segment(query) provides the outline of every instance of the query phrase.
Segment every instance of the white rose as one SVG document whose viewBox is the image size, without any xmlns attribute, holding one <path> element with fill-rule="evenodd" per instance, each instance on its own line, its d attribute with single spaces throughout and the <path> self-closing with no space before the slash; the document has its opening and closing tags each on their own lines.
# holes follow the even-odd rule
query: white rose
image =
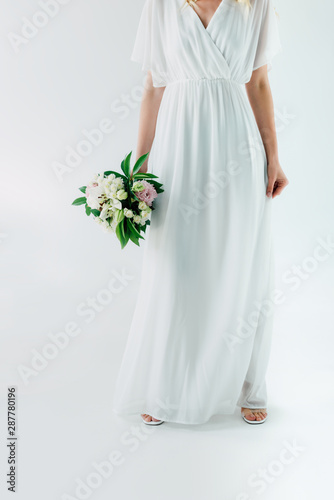
<svg viewBox="0 0 334 500">
<path fill-rule="evenodd" d="M 149 217 L 149 213 L 146 211 L 141 211 L 140 215 L 142 219 L 147 220 Z"/>
<path fill-rule="evenodd" d="M 139 215 L 135 215 L 134 217 L 134 221 L 135 223 L 140 224 L 141 220 L 141 217 Z"/>
<path fill-rule="evenodd" d="M 127 210 L 125 207 L 124 212 L 125 217 L 130 218 L 134 217 L 132 216 L 134 215 L 132 210 L 128 209 Z"/>
<path fill-rule="evenodd" d="M 148 208 L 148 206 L 144 201 L 140 201 L 138 207 L 139 205 L 139 209 L 141 210 L 145 210 L 144 211 Z"/>
</svg>

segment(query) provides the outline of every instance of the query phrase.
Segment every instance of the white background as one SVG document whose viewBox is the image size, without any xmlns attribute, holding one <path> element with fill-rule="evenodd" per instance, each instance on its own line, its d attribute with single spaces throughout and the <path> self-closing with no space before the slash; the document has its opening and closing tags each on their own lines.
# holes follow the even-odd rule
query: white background
<svg viewBox="0 0 334 500">
<path fill-rule="evenodd" d="M 332 434 L 333 398 L 333 300 L 334 248 L 318 252 L 319 239 L 334 241 L 333 218 L 333 128 L 332 67 L 333 45 L 332 23 L 334 9 L 332 1 L 276 0 L 283 50 L 275 59 L 270 76 L 275 104 L 281 163 L 291 183 L 285 193 L 273 202 L 277 284 L 285 300 L 277 307 L 272 353 L 268 375 L 269 399 L 269 418 L 265 425 L 254 428 L 243 422 L 237 410 L 234 416 L 218 416 L 202 426 L 163 424 L 148 435 L 139 418 L 121 419 L 111 413 L 115 379 L 123 353 L 140 280 L 142 249 L 130 245 L 122 252 L 117 241 L 84 216 L 83 209 L 70 206 L 79 193 L 76 188 L 87 183 L 93 173 L 117 167 L 126 153 L 135 148 L 139 106 L 143 75 L 129 59 L 143 1 L 65 0 L 54 16 L 39 17 L 39 1 L 1 2 L 0 48 L 2 73 L 0 81 L 1 121 L 1 215 L 0 238 L 1 274 L 1 435 L 6 438 L 6 397 L 8 385 L 18 386 L 18 500 L 91 498 L 98 499 L 221 500 L 320 498 L 329 490 L 333 461 L 327 435 Z M 64 164 L 68 148 L 76 149 L 85 136 L 83 130 L 93 131 L 107 118 L 112 122 L 113 132 L 103 134 L 103 141 L 60 177 L 55 175 L 55 161 Z M 24 381 L 18 367 L 32 368 L 33 352 L 43 352 L 52 335 L 63 331 L 76 322 L 78 335 Z M 100 485 L 80 497 L 75 491 L 77 477 L 84 481 L 95 471 L 93 462 L 103 462 L 116 449 L 124 459 Z M 7 452 L 5 438 L 0 443 L 0 496 L 6 498 Z M 116 272 L 130 277 L 118 285 L 119 293 L 105 294 L 109 282 Z M 28 20 L 46 24 L 30 33 L 30 37 L 13 42 L 14 34 L 21 36 Z M 99 310 L 90 316 L 77 313 L 89 308 L 87 301 L 96 298 Z M 248 481 L 257 478 L 266 469 L 263 493 Z M 287 448 L 295 441 L 301 447 L 293 455 Z M 301 276 L 291 281 L 296 272 Z"/>
</svg>

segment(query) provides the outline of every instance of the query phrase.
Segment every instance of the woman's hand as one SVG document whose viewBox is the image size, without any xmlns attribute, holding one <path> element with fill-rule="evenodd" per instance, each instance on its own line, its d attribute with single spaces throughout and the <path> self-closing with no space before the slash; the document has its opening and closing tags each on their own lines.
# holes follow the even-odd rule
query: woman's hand
<svg viewBox="0 0 334 500">
<path fill-rule="evenodd" d="M 289 183 L 289 182 L 282 169 L 278 161 L 269 163 L 267 169 L 268 173 L 267 196 L 274 198 L 282 193 L 282 192 Z"/>
</svg>

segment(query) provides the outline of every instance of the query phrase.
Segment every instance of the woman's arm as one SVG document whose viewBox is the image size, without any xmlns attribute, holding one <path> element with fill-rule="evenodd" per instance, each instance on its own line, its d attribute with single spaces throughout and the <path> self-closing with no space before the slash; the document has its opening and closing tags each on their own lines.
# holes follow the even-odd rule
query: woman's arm
<svg viewBox="0 0 334 500">
<path fill-rule="evenodd" d="M 158 88 L 153 86 L 152 76 L 150 72 L 148 72 L 145 85 L 145 88 L 142 100 L 140 114 L 138 139 L 136 157 L 137 159 L 151 150 L 156 128 L 157 117 L 165 87 L 160 87 Z M 147 172 L 147 159 L 140 169 L 140 172 Z"/>
<path fill-rule="evenodd" d="M 266 153 L 268 166 L 268 177 L 267 196 L 273 198 L 280 194 L 288 184 L 288 180 L 285 175 L 280 165 L 278 157 L 278 149 L 276 131 L 274 116 L 274 108 L 272 96 L 268 77 L 267 66 L 263 66 L 253 72 L 251 80 L 246 85 L 246 90 L 262 139 Z"/>
</svg>

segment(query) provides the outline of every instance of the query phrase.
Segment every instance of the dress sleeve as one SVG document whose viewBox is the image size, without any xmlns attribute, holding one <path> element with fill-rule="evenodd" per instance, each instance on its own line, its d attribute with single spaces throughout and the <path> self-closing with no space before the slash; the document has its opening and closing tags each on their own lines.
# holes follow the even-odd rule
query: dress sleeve
<svg viewBox="0 0 334 500">
<path fill-rule="evenodd" d="M 264 65 L 268 65 L 268 72 L 272 67 L 272 58 L 282 50 L 278 27 L 277 16 L 273 5 L 272 0 L 263 0 L 263 7 L 261 15 L 259 17 L 259 33 L 255 57 L 253 67 L 253 71 Z"/>
<path fill-rule="evenodd" d="M 164 53 L 163 38 L 163 14 L 159 8 L 159 0 L 146 0 L 141 16 L 133 49 L 131 57 L 132 61 L 140 63 L 143 71 L 152 73 L 153 85 L 156 87 L 164 87 L 166 83 L 165 58 Z"/>
</svg>

